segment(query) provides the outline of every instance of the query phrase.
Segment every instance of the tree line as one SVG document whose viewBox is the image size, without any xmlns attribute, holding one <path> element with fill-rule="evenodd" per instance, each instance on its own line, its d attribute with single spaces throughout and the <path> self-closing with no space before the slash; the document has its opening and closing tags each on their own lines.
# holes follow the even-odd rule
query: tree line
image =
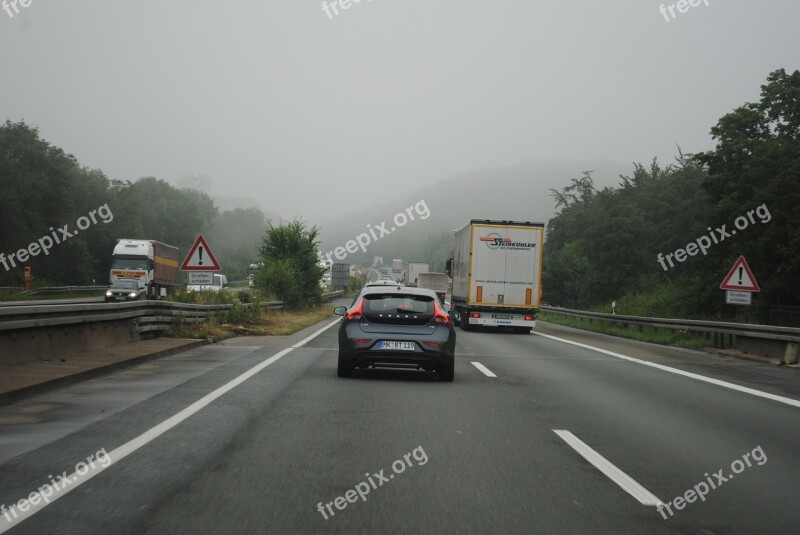
<svg viewBox="0 0 800 535">
<path fill-rule="evenodd" d="M 789 74 L 783 68 L 769 74 L 757 103 L 746 103 L 722 117 L 710 131 L 716 144 L 714 150 L 695 154 L 678 154 L 673 164 L 662 166 L 654 160 L 649 166 L 636 163 L 631 176 L 621 176 L 618 187 L 596 189 L 590 171 L 561 190 L 551 190 L 558 212 L 547 224 L 543 274 L 544 299 L 552 304 L 569 307 L 609 310 L 612 301 L 617 301 L 617 313 L 661 316 L 730 318 L 738 313 L 741 319 L 768 321 L 775 307 L 800 305 L 800 233 L 796 224 L 800 218 L 800 70 Z M 734 306 L 726 305 L 720 283 L 740 255 L 745 256 L 762 291 L 753 297 L 753 305 L 736 311 Z"/>
<path fill-rule="evenodd" d="M 23 264 L 31 267 L 35 285 L 108 284 L 111 255 L 118 238 L 152 239 L 176 246 L 184 256 L 199 233 L 205 235 L 229 280 L 246 279 L 249 264 L 257 259 L 267 222 L 261 210 L 252 208 L 220 212 L 208 194 L 187 188 L 177 188 L 160 179 L 147 177 L 134 181 L 109 179 L 102 171 L 81 166 L 76 158 L 41 138 L 37 129 L 25 123 L 6 121 L 0 128 L 0 229 L 0 251 L 6 258 L 50 235 L 66 225 L 73 236 L 56 244 L 45 254 L 40 248 L 23 263 L 0 265 L 0 286 L 21 286 L 23 282 Z M 105 217 L 75 234 L 77 220 L 104 205 L 113 217 Z"/>
</svg>

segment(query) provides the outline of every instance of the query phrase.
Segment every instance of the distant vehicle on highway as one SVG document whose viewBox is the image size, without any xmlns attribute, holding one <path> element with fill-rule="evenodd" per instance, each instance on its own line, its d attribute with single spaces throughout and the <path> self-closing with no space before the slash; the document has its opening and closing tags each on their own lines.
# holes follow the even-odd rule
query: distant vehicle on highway
<svg viewBox="0 0 800 535">
<path fill-rule="evenodd" d="M 453 280 L 451 303 L 460 316 L 460 325 L 463 330 L 471 330 L 474 326 L 509 327 L 518 332 L 531 332 L 540 306 L 542 251 L 544 225 L 539 223 L 473 219 L 455 232 L 454 258 L 448 261 L 448 271 Z"/>
<path fill-rule="evenodd" d="M 254 263 L 249 265 L 248 272 L 248 276 L 247 278 L 248 282 L 248 286 L 253 287 L 255 284 L 255 278 L 260 272 L 263 268 L 264 264 L 262 263 Z"/>
<path fill-rule="evenodd" d="M 420 273 L 425 273 L 430 272 L 430 268 L 429 263 L 425 262 L 409 262 L 408 267 L 407 282 L 408 286 L 418 286 L 418 278 Z"/>
<path fill-rule="evenodd" d="M 112 285 L 118 280 L 132 280 L 137 282 L 139 288 L 144 290 L 148 298 L 156 299 L 160 296 L 165 296 L 178 285 L 178 278 L 179 252 L 176 247 L 152 240 L 119 239 L 113 251 L 110 275 L 110 281 Z"/>
<path fill-rule="evenodd" d="M 426 288 L 434 291 L 439 298 L 442 305 L 444 306 L 448 289 L 450 282 L 449 278 L 446 273 L 424 272 L 426 273 L 419 273 L 417 286 L 421 288 Z"/>
<path fill-rule="evenodd" d="M 204 291 L 219 292 L 228 285 L 227 279 L 226 275 L 220 274 L 213 274 L 213 283 L 210 285 L 187 285 L 187 291 L 192 292 L 199 292 Z"/>
<path fill-rule="evenodd" d="M 334 309 L 335 314 L 343 316 L 339 330 L 338 377 L 352 377 L 355 368 L 412 368 L 438 372 L 440 381 L 452 382 L 454 378 L 454 356 L 456 335 L 451 319 L 440 304 L 434 292 L 426 289 L 403 287 L 372 287 L 364 289 L 350 308 L 339 306 Z"/>
<path fill-rule="evenodd" d="M 139 286 L 138 281 L 130 279 L 119 279 L 110 285 L 108 289 L 105 293 L 105 302 L 133 301 L 143 299 L 146 297 L 145 289 Z"/>
<path fill-rule="evenodd" d="M 383 287 L 393 287 L 395 288 L 402 287 L 402 285 L 390 280 L 379 280 L 366 283 L 360 292 L 355 295 L 352 304 L 356 304 L 355 303 L 366 288 Z"/>
</svg>

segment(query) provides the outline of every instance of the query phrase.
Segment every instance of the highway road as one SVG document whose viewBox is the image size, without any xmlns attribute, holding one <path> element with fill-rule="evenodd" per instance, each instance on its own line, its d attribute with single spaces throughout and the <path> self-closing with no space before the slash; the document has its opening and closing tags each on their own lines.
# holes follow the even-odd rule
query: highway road
<svg viewBox="0 0 800 535">
<path fill-rule="evenodd" d="M 0 408 L 0 503 L 18 512 L 0 514 L 0 529 L 22 534 L 65 533 L 477 533 L 795 533 L 800 522 L 798 445 L 800 441 L 800 371 L 692 351 L 628 341 L 539 322 L 535 335 L 458 331 L 455 383 L 439 383 L 434 374 L 392 370 L 358 371 L 353 379 L 336 378 L 336 319 L 332 318 L 293 336 L 240 338 L 196 349 Z M 22 513 L 18 502 L 40 488 L 53 496 Z"/>
</svg>

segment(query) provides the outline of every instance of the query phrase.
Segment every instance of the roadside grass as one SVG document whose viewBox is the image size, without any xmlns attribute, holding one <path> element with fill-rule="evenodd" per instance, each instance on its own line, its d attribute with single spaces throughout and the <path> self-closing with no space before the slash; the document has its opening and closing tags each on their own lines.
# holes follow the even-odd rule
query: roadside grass
<svg viewBox="0 0 800 535">
<path fill-rule="evenodd" d="M 557 314 L 542 312 L 540 319 L 544 321 L 575 328 L 647 342 L 693 348 L 712 347 L 712 343 L 704 334 L 687 331 L 674 331 L 643 326 L 640 331 L 638 326 L 625 326 L 616 323 L 582 320 L 578 318 L 567 317 Z"/>
<path fill-rule="evenodd" d="M 185 338 L 211 338 L 241 336 L 285 336 L 320 322 L 331 316 L 334 308 L 332 304 L 324 304 L 308 309 L 291 311 L 281 310 L 262 310 L 239 316 L 237 322 L 232 319 L 222 322 L 216 316 L 201 324 L 175 322 L 170 332 L 170 336 Z"/>
</svg>

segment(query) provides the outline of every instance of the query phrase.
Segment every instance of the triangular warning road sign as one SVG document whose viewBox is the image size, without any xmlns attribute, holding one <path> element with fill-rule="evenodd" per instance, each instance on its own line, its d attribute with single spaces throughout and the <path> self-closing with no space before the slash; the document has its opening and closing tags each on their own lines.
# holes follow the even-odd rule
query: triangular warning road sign
<svg viewBox="0 0 800 535">
<path fill-rule="evenodd" d="M 736 261 L 720 286 L 720 289 L 756 292 L 760 292 L 760 288 L 753 275 L 746 261 L 744 256 L 740 256 Z"/>
<path fill-rule="evenodd" d="M 204 237 L 200 234 L 182 264 L 181 270 L 186 271 L 220 271 L 221 268 Z"/>
</svg>

